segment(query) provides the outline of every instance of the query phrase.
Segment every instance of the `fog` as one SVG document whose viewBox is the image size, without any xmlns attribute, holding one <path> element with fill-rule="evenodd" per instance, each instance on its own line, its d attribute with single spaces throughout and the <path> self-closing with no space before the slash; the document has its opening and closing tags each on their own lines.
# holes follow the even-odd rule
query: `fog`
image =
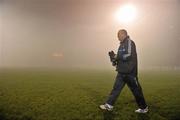
<svg viewBox="0 0 180 120">
<path fill-rule="evenodd" d="M 180 0 L 139 0 L 135 1 L 109 0 L 0 0 L 0 67 L 16 68 L 17 67 L 32 67 L 55 68 L 87 68 L 108 69 L 112 69 L 111 63 L 107 54 L 109 50 L 114 50 L 116 52 L 119 46 L 119 42 L 117 38 L 117 31 L 120 29 L 125 28 L 131 38 L 136 44 L 138 56 L 138 61 L 140 69 L 144 69 L 160 67 L 165 68 L 178 68 L 180 65 L 180 54 L 179 50 L 180 42 Z M 133 4 L 137 7 L 138 12 L 136 20 L 129 24 L 123 24 L 114 19 L 113 15 L 122 4 L 128 3 L 129 2 Z"/>
</svg>

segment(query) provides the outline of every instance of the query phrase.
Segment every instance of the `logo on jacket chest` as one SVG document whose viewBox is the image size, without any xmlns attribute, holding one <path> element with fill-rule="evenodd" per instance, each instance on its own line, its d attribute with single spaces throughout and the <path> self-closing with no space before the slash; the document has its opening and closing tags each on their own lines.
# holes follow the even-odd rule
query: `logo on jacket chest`
<svg viewBox="0 0 180 120">
<path fill-rule="evenodd" d="M 126 50 L 124 46 L 121 46 L 118 51 L 121 52 L 125 52 Z"/>
</svg>

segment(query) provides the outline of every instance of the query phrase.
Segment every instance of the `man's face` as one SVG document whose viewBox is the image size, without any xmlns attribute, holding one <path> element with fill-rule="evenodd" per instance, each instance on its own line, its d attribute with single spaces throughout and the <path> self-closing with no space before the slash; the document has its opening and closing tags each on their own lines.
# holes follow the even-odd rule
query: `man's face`
<svg viewBox="0 0 180 120">
<path fill-rule="evenodd" d="M 120 42 L 121 40 L 121 42 L 125 39 L 127 35 L 122 31 L 119 31 L 118 34 L 118 38 Z"/>
</svg>

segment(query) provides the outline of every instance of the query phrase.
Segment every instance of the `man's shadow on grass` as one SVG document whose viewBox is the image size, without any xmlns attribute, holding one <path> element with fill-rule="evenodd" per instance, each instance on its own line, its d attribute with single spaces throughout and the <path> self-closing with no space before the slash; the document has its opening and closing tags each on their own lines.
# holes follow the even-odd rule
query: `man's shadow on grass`
<svg viewBox="0 0 180 120">
<path fill-rule="evenodd" d="M 91 97 L 93 102 L 97 105 L 98 108 L 99 106 L 100 105 L 102 100 L 103 100 L 103 97 L 99 97 L 102 96 L 98 91 L 89 87 L 85 86 L 80 86 L 80 90 L 81 89 L 86 92 L 87 92 L 87 94 Z M 115 116 L 115 113 L 112 111 L 101 111 L 103 112 L 103 116 L 104 120 L 114 120 Z"/>
<path fill-rule="evenodd" d="M 104 119 L 102 120 L 114 120 L 115 117 L 115 113 L 114 112 L 104 111 L 103 114 Z"/>
<path fill-rule="evenodd" d="M 138 114 L 137 118 L 139 119 L 137 120 L 150 120 L 149 114 L 147 113 L 145 114 Z"/>
</svg>

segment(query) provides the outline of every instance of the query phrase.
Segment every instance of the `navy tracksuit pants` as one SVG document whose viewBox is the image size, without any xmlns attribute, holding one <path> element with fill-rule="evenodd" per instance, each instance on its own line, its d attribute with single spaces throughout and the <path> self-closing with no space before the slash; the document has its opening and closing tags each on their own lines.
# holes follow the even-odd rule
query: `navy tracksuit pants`
<svg viewBox="0 0 180 120">
<path fill-rule="evenodd" d="M 126 84 L 127 84 L 134 96 L 139 107 L 139 108 L 143 109 L 147 107 L 143 94 L 142 89 L 138 81 L 138 80 L 137 76 L 130 74 L 126 74 L 118 73 L 116 77 L 114 85 L 112 90 L 106 102 L 107 103 L 111 105 L 115 105 L 114 104 L 118 97 L 121 91 L 125 85 Z"/>
</svg>

